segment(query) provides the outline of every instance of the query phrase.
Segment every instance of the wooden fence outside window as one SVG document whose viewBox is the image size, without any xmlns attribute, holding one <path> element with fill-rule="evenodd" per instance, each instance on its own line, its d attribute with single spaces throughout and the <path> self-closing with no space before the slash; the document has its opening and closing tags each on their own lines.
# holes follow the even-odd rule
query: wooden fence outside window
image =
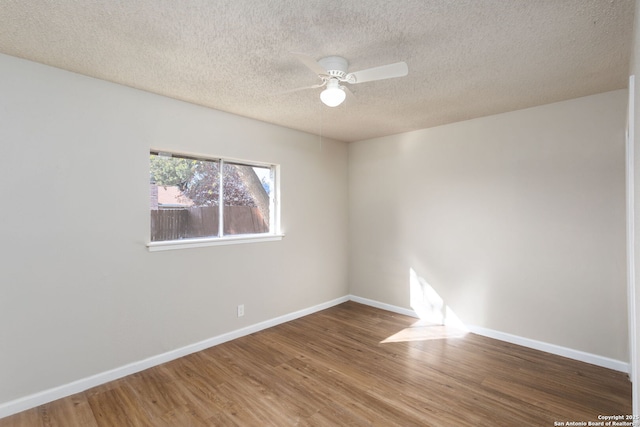
<svg viewBox="0 0 640 427">
<path fill-rule="evenodd" d="M 217 206 L 198 207 L 179 209 L 165 209 L 151 210 L 151 241 L 162 241 L 204 237 L 218 237 L 219 211 Z M 241 206 L 224 206 L 224 235 L 250 234 L 269 233 L 269 226 L 257 207 Z"/>
</svg>

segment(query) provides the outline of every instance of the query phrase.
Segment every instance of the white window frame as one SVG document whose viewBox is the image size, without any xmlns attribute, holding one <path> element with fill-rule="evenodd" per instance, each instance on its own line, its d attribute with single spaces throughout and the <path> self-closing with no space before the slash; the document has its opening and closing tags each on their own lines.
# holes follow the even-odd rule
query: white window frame
<svg viewBox="0 0 640 427">
<path fill-rule="evenodd" d="M 224 235 L 223 192 L 219 192 L 219 205 L 220 211 L 218 229 L 218 236 L 160 241 L 151 241 L 151 236 L 146 246 L 150 252 L 202 247 L 239 244 L 278 241 L 284 237 L 280 227 L 280 165 L 276 164 L 240 159 L 204 156 L 163 150 L 150 149 L 150 154 L 164 155 L 168 157 L 185 157 L 199 160 L 219 163 L 220 171 L 222 171 L 225 163 L 229 163 L 268 168 L 272 170 L 273 178 L 270 203 L 269 233 L 229 235 Z M 219 173 L 219 188 L 222 188 L 223 173 Z"/>
</svg>

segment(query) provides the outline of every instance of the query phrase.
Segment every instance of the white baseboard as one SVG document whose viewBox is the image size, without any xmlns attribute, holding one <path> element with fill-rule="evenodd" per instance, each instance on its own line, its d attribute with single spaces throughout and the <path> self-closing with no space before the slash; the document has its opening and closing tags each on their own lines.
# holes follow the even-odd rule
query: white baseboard
<svg viewBox="0 0 640 427">
<path fill-rule="evenodd" d="M 350 295 L 349 300 L 359 303 L 377 308 L 396 313 L 412 317 L 417 317 L 416 313 L 412 310 L 384 303 L 378 301 L 360 297 L 352 295 Z"/>
<path fill-rule="evenodd" d="M 505 333 L 477 326 L 469 325 L 465 325 L 468 330 L 473 333 L 495 339 L 542 351 L 580 361 L 622 372 L 629 374 L 630 364 L 625 362 L 577 350 Z M 353 301 L 389 311 L 414 317 L 418 317 L 413 310 L 408 309 L 383 303 L 377 301 L 351 295 L 349 299 Z"/>
<path fill-rule="evenodd" d="M 0 404 L 0 419 L 76 393 L 82 392 L 91 388 L 126 376 L 214 346 L 232 340 L 320 311 L 350 300 L 347 295 L 324 303 L 262 322 L 208 339 L 117 368 L 30 395 L 11 401 Z"/>
<path fill-rule="evenodd" d="M 466 325 L 470 332 L 480 335 L 519 345 L 576 360 L 622 372 L 629 374 L 629 363 L 606 357 L 552 344 L 518 336 L 477 326 Z"/>
</svg>

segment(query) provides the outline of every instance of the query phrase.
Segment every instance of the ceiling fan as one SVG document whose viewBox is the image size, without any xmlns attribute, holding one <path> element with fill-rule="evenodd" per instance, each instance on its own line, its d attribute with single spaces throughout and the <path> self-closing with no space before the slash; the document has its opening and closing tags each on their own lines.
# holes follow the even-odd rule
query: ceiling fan
<svg viewBox="0 0 640 427">
<path fill-rule="evenodd" d="M 348 72 L 348 62 L 345 58 L 338 56 L 331 56 L 323 58 L 317 61 L 312 57 L 305 54 L 292 52 L 304 65 L 316 74 L 323 82 L 303 89 L 308 89 L 326 87 L 320 94 L 320 98 L 323 103 L 330 107 L 335 107 L 341 104 L 345 100 L 346 96 L 347 87 L 342 85 L 342 83 L 355 84 L 386 79 L 406 76 L 408 73 L 408 65 L 404 62 L 400 62 L 366 69 L 354 72 Z"/>
</svg>

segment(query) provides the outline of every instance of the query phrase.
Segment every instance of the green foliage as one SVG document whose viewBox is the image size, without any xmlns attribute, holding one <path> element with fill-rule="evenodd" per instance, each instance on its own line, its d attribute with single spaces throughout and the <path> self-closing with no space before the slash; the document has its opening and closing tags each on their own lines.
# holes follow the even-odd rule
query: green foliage
<svg viewBox="0 0 640 427">
<path fill-rule="evenodd" d="M 178 186 L 183 195 L 192 200 L 195 206 L 214 206 L 219 204 L 219 163 L 214 161 L 205 161 L 150 155 L 150 162 L 151 179 L 159 186 Z M 248 187 L 246 180 L 254 177 L 261 195 L 268 197 L 251 167 L 247 166 L 225 164 L 223 187 L 225 206 L 257 206 L 255 199 L 256 195 Z"/>
<path fill-rule="evenodd" d="M 195 161 L 193 168 L 193 173 L 185 188 L 182 189 L 184 195 L 193 201 L 196 206 L 214 206 L 219 204 L 219 165 L 217 162 Z"/>
<path fill-rule="evenodd" d="M 157 185 L 166 186 L 178 186 L 181 190 L 185 189 L 187 185 L 191 180 L 196 170 L 198 161 L 180 158 L 172 158 L 160 157 L 156 155 L 150 155 L 150 161 L 151 179 L 155 181 Z"/>
</svg>

